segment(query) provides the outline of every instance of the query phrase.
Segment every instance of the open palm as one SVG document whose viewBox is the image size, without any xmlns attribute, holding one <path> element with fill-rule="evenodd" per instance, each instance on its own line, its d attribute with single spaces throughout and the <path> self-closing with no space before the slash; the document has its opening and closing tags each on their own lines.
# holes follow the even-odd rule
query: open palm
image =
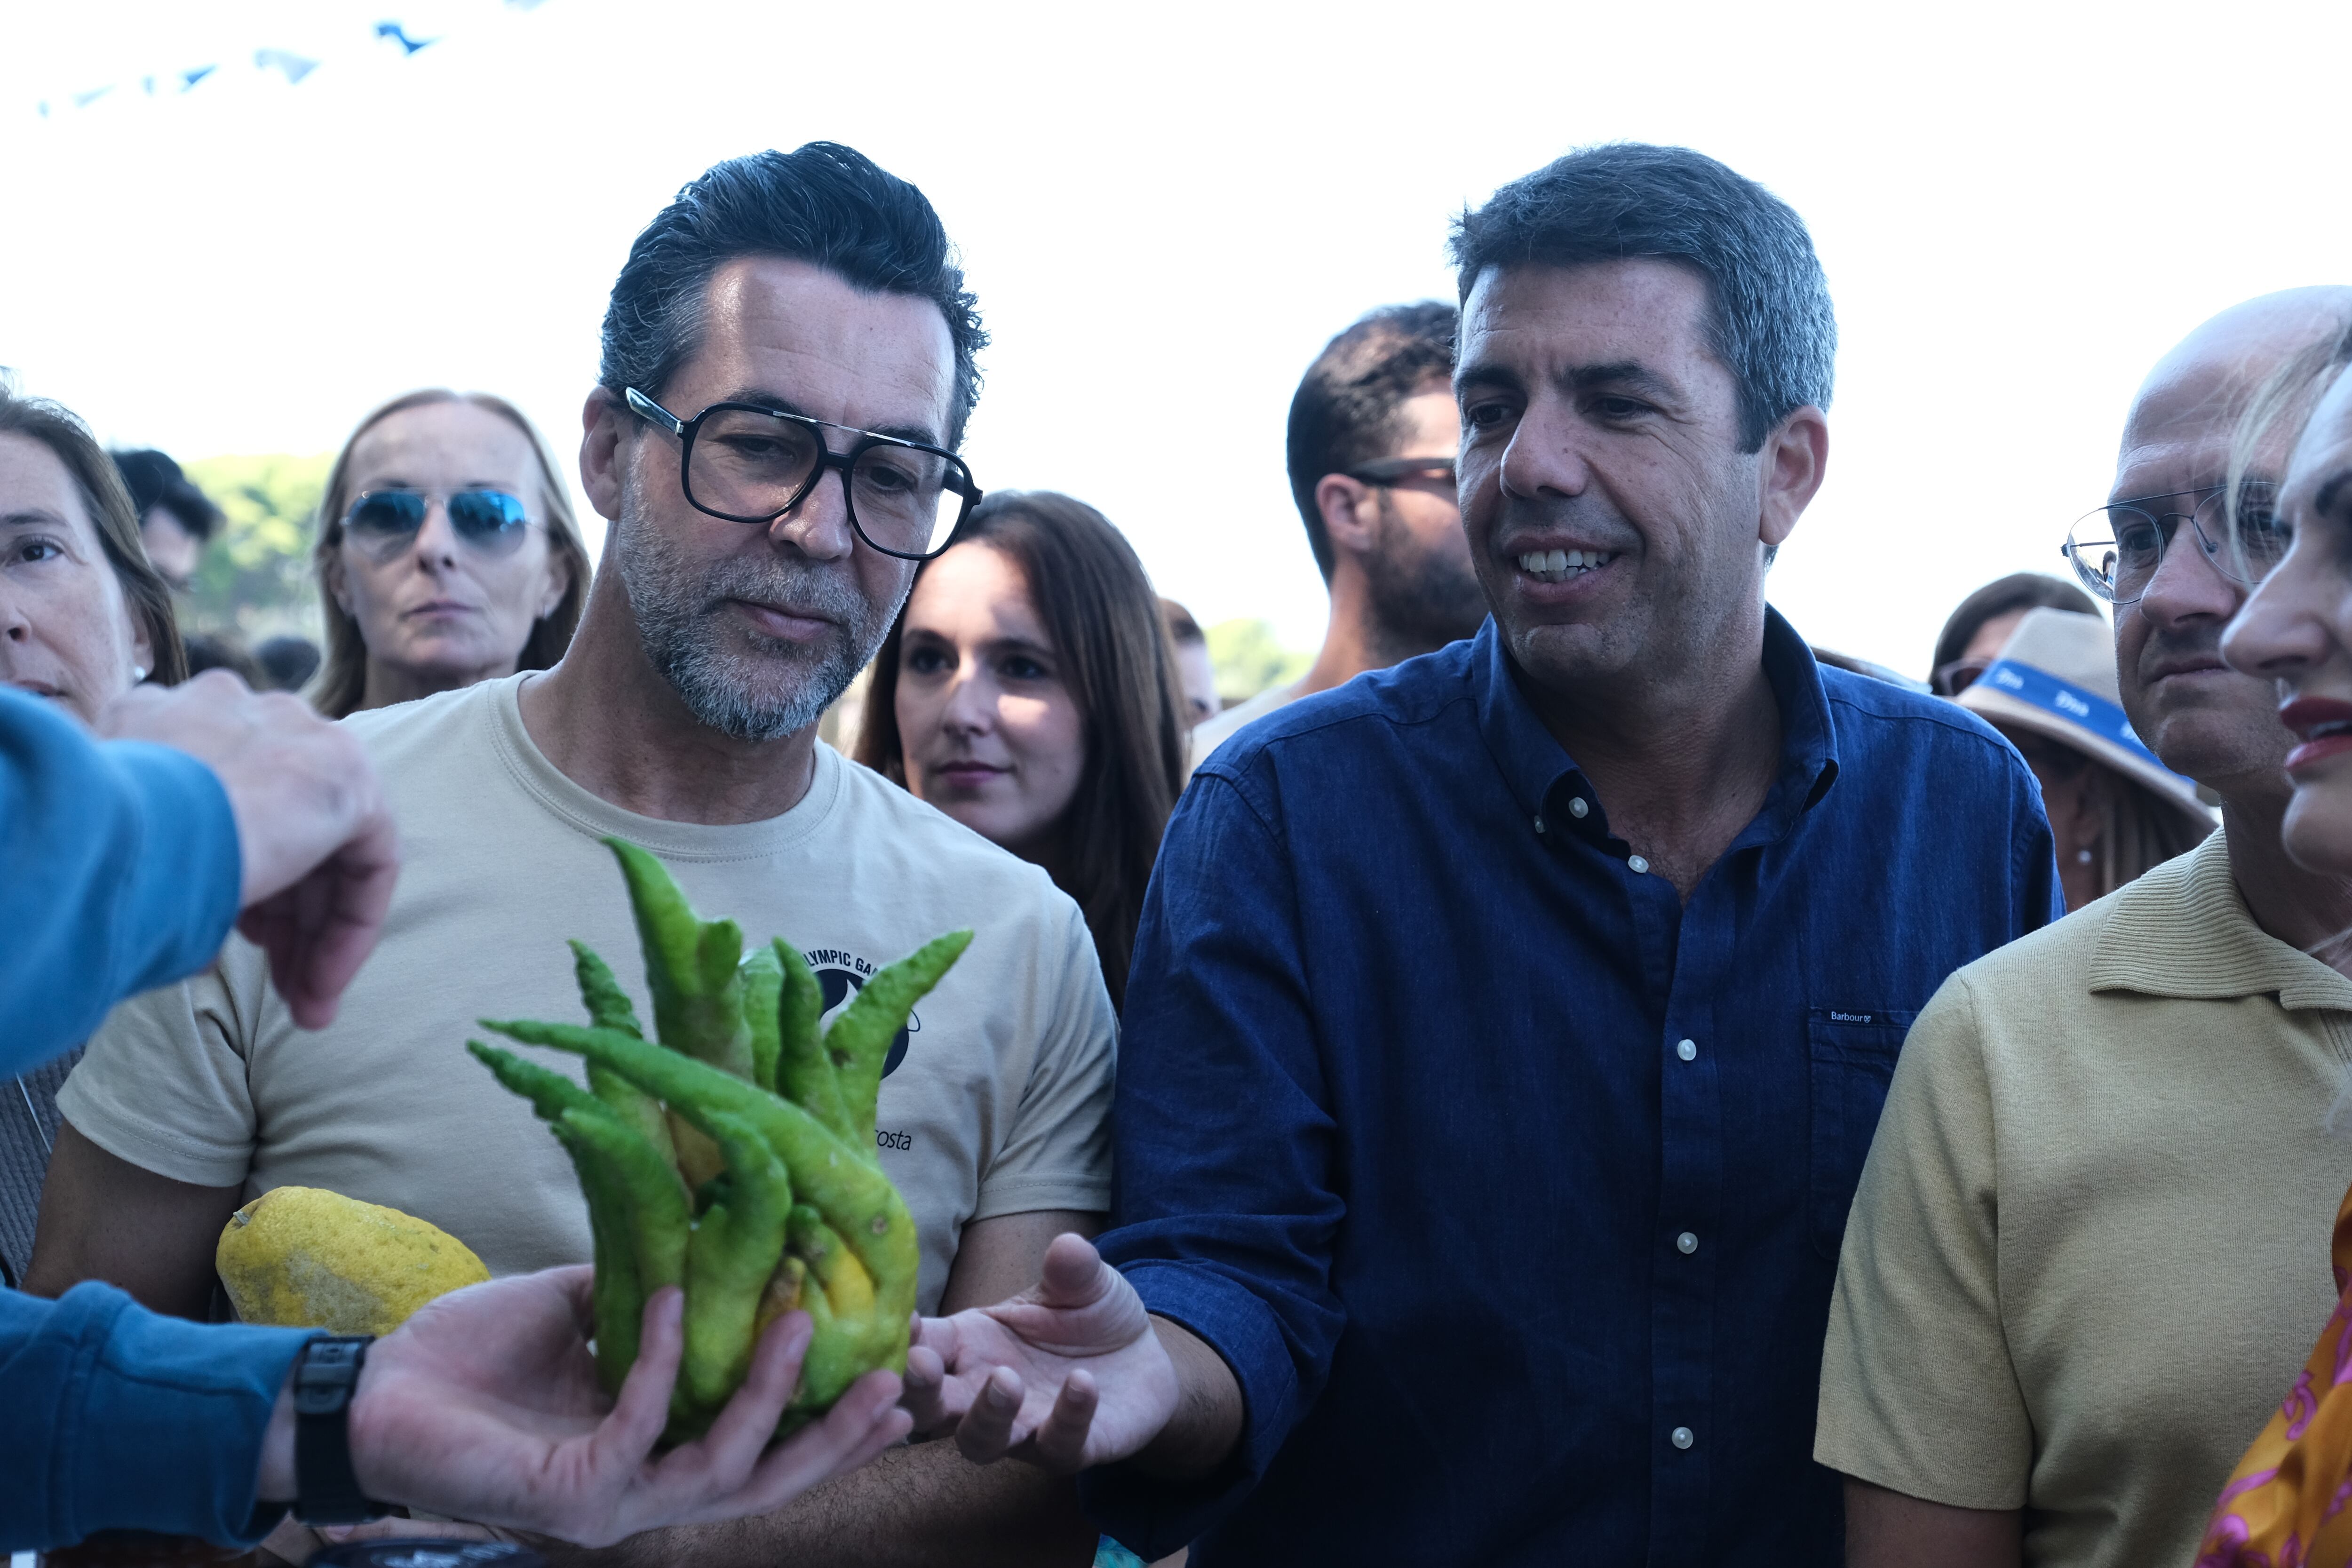
<svg viewBox="0 0 2352 1568">
<path fill-rule="evenodd" d="M 1175 1411 L 1179 1386 L 1175 1370 L 1136 1290 L 1081 1237 L 1064 1234 L 1047 1250 L 1040 1285 L 1017 1298 L 940 1319 L 919 1319 L 908 1363 L 905 1400 L 921 1431 L 953 1434 L 961 1450 L 977 1463 L 1012 1456 L 1062 1474 L 1130 1457 L 1159 1435 Z"/>
<path fill-rule="evenodd" d="M 796 1384 L 810 1329 L 803 1313 L 772 1325 L 756 1349 L 748 1379 L 703 1438 L 655 1458 L 681 1352 L 682 1296 L 673 1288 L 647 1303 L 639 1357 L 614 1401 L 602 1394 L 588 1342 L 592 1269 L 583 1267 L 501 1279 L 439 1298 L 372 1348 L 350 1417 L 354 1466 L 368 1494 L 488 1524 L 516 1526 L 595 1546 L 656 1526 L 710 1521 L 772 1510 L 837 1474 L 865 1462 L 907 1430 L 907 1418 L 894 1408 L 898 1381 L 887 1373 L 868 1373 L 845 1394 L 824 1421 L 772 1447 L 775 1425 Z"/>
</svg>

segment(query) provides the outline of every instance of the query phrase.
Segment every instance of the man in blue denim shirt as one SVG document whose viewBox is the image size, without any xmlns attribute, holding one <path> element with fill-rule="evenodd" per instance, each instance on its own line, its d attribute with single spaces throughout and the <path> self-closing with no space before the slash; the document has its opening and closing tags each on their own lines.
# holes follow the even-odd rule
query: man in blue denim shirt
<svg viewBox="0 0 2352 1568">
<path fill-rule="evenodd" d="M 1196 774 L 1171 825 L 1145 913 L 1128 1002 L 1116 1131 L 1121 1194 L 1100 1255 L 1065 1237 L 1029 1298 L 925 1324 L 908 1377 L 919 1422 L 954 1429 L 967 1454 L 1087 1468 L 1090 1505 L 1108 1531 L 1148 1557 L 1193 1540 L 1201 1565 L 1353 1560 L 1439 1564 L 1835 1563 L 1839 1484 L 1809 1458 L 1822 1333 L 1843 1218 L 1906 1025 L 1948 973 L 2063 912 L 2036 784 L 2008 745 L 1956 707 L 1817 664 L 1764 598 L 1765 570 L 1822 480 L 1835 326 L 1802 223 L 1762 189 L 1689 151 L 1619 145 L 1577 153 L 1505 189 L 1456 230 L 1465 311 L 1457 372 L 1464 521 L 1494 617 L 1476 638 L 1298 704 L 1238 736 Z"/>
</svg>

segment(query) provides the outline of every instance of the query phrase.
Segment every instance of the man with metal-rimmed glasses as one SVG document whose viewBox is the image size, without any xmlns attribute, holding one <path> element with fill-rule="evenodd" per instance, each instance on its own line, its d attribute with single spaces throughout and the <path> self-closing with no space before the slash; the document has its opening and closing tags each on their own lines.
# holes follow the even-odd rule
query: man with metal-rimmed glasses
<svg viewBox="0 0 2352 1568">
<path fill-rule="evenodd" d="M 113 1279 L 170 1310 L 203 1312 L 217 1236 L 248 1181 L 319 1185 L 433 1218 L 501 1274 L 592 1256 L 577 1178 L 543 1127 L 462 1055 L 478 1016 L 577 1016 L 566 938 L 593 946 L 643 1003 L 641 950 L 604 835 L 635 841 L 664 859 L 698 910 L 800 948 L 835 1012 L 883 965 L 946 931 L 973 929 L 972 955 L 922 1001 L 884 1062 L 875 1152 L 915 1218 L 923 1310 L 996 1300 L 1034 1279 L 1054 1235 L 1097 1230 L 1110 1194 L 1108 1120 L 1116 1025 L 1083 915 L 1045 877 L 817 741 L 816 721 L 882 643 L 922 561 L 942 551 L 981 491 L 959 453 L 984 336 L 939 218 L 919 192 L 847 148 L 820 143 L 727 161 L 696 178 L 638 237 L 614 288 L 579 459 L 584 492 L 612 526 L 582 624 L 560 666 L 352 719 L 384 779 L 408 855 L 389 933 L 326 1037 L 291 1048 L 251 957 L 233 951 L 215 973 L 121 1010 L 93 1044 L 64 1108 L 94 1148 L 132 1150 L 151 1169 L 104 1154 L 105 1225 L 76 1226 L 73 1273 Z M 600 1562 L 711 1568 L 740 1563 L 1083 1561 L 1095 1544 L 1068 1480 L 972 1469 L 948 1447 L 919 1444 L 753 1525 L 625 1542 Z"/>
<path fill-rule="evenodd" d="M 2218 655 L 2221 631 L 2285 543 L 2269 505 L 2287 433 L 2239 431 L 2254 393 L 2310 343 L 2334 341 L 2352 310 L 2352 289 L 2302 289 L 2245 302 L 2200 327 L 2150 373 L 2128 416 L 2111 500 L 2076 523 L 2063 549 L 2085 587 L 2113 606 L 2121 710 L 2047 673 L 2011 687 L 2021 699 L 2145 747 L 2221 800 L 2222 830 L 2104 899 L 1956 973 L 1910 1029 L 1849 1222 L 1823 1366 L 1815 1458 L 1848 1476 L 1848 1563 L 1865 1568 L 1916 1562 L 2092 1567 L 2193 1559 L 2217 1493 L 2307 1351 L 2308 1324 L 2333 1306 L 2334 1289 L 2315 1260 L 2343 1189 L 2343 1145 L 2326 1108 L 2338 1096 L 2352 984 L 2310 952 L 2352 925 L 2352 885 L 2299 868 L 2284 853 L 2286 731 L 2269 684 L 2230 670 Z"/>
<path fill-rule="evenodd" d="M 1330 619 L 1319 653 L 1302 679 L 1270 689 L 1196 726 L 1191 742 L 1195 764 L 1244 725 L 1287 703 L 1475 634 L 1487 613 L 1471 563 L 1454 487 L 1460 420 L 1449 386 L 1457 311 L 1451 304 L 1427 301 L 1372 310 L 1330 341 L 1303 377 L 1288 413 L 1287 466 L 1293 496 L 1330 598 Z"/>
</svg>

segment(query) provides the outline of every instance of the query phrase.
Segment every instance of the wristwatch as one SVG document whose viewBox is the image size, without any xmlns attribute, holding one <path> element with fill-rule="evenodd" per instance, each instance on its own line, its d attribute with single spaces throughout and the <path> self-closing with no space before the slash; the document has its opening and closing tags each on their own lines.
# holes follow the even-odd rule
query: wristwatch
<svg viewBox="0 0 2352 1568">
<path fill-rule="evenodd" d="M 297 1421 L 295 1441 L 296 1518 L 309 1524 L 355 1524 L 383 1517 L 389 1509 L 365 1498 L 358 1483 L 351 1459 L 348 1427 L 349 1408 L 373 1335 L 317 1337 L 307 1342 L 293 1368 L 292 1391 Z"/>
</svg>

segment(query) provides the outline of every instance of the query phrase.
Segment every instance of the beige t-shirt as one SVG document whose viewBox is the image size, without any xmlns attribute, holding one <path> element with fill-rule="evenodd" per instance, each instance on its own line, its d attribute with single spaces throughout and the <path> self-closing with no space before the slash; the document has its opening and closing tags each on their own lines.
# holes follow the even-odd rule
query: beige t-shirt
<svg viewBox="0 0 2352 1568">
<path fill-rule="evenodd" d="M 259 950 L 236 938 L 205 973 L 127 1002 L 110 1016 L 58 1098 L 67 1120 L 120 1158 L 178 1181 L 259 1192 L 288 1184 L 323 1187 L 422 1216 L 467 1243 L 498 1275 L 589 1258 L 584 1204 L 566 1157 L 530 1109 L 464 1051 L 480 1016 L 584 1021 L 565 938 L 581 938 L 609 961 L 649 1024 L 651 1004 L 624 883 L 601 835 L 618 834 L 660 855 L 700 914 L 739 920 L 750 943 L 780 934 L 800 944 L 835 1005 L 877 967 L 959 926 L 975 929 L 972 945 L 916 1013 L 879 1093 L 880 1162 L 906 1198 L 921 1237 L 921 1310 L 935 1309 L 964 1224 L 1015 1212 L 1108 1209 L 1115 1021 L 1081 912 L 1044 874 L 820 743 L 808 795 L 783 816 L 741 826 L 680 824 L 634 816 L 595 797 L 556 771 L 526 734 L 517 705 L 520 676 L 351 719 L 378 768 L 403 838 L 403 869 L 384 933 L 325 1031 L 299 1033 L 268 984 Z M 523 1047 L 523 1056 L 583 1079 L 578 1058 Z"/>
<path fill-rule="evenodd" d="M 2352 1060 L 2352 980 L 2263 933 L 2247 913 L 2220 834 L 2103 900 L 1959 970 L 1936 994 L 1908 1034 L 1846 1229 L 1823 1363 L 1815 1457 L 1825 1466 L 1914 1497 L 1976 1510 L 2025 1510 L 2025 1562 L 2083 1568 L 2189 1563 L 2226 1478 L 2292 1384 L 2336 1300 L 2328 1258 L 2334 1216 L 2352 1175 L 2352 1140 L 2325 1126 Z"/>
</svg>

